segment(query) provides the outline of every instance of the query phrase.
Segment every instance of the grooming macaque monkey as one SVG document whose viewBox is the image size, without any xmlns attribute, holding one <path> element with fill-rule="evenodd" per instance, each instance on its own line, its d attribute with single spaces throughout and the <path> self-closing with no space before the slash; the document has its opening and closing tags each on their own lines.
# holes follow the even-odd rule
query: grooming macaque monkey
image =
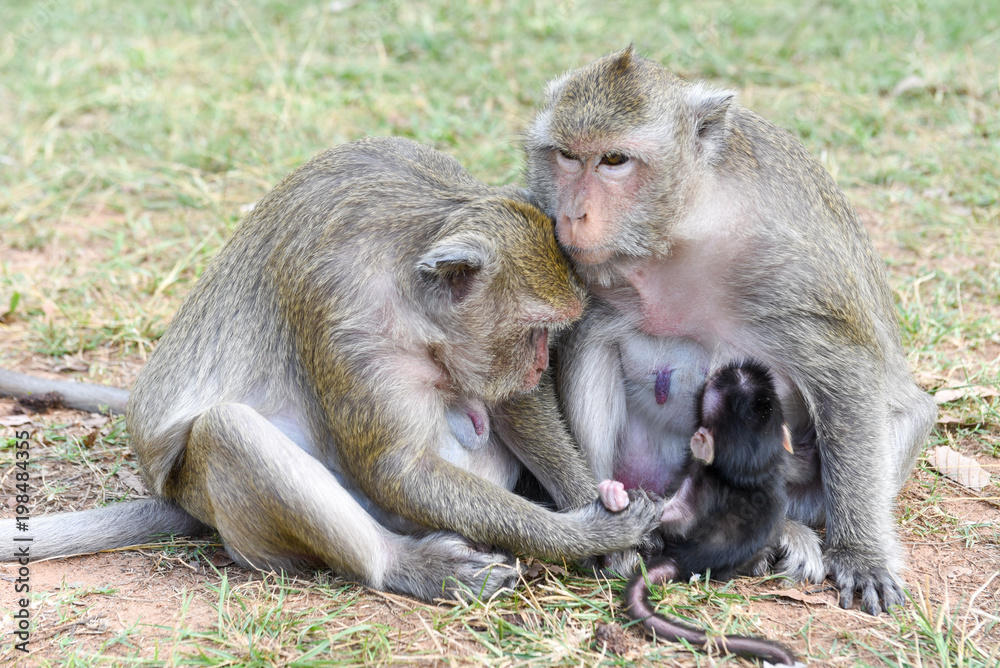
<svg viewBox="0 0 1000 668">
<path fill-rule="evenodd" d="M 657 64 L 637 56 L 630 47 L 556 79 L 548 86 L 546 102 L 527 132 L 528 185 L 537 202 L 555 219 L 556 237 L 597 300 L 560 349 L 559 387 L 570 426 L 599 479 L 613 479 L 660 494 L 679 476 L 694 425 L 689 401 L 711 365 L 746 357 L 758 359 L 773 372 L 796 452 L 787 474 L 789 508 L 781 543 L 785 555 L 781 566 L 793 577 L 821 580 L 829 571 L 839 587 L 844 608 L 860 593 L 863 607 L 873 613 L 903 601 L 892 513 L 894 499 L 935 421 L 935 404 L 914 382 L 902 350 L 892 297 L 881 261 L 849 201 L 822 166 L 792 136 L 734 102 L 735 93 L 684 82 Z M 825 547 L 810 528 L 826 526 Z"/>
<path fill-rule="evenodd" d="M 664 544 L 648 564 L 646 574 L 636 572 L 626 588 L 626 612 L 659 639 L 674 641 L 684 640 L 695 646 L 713 645 L 730 653 L 759 657 L 774 664 L 795 665 L 794 653 L 779 644 L 759 638 L 736 636 L 709 637 L 702 631 L 657 614 L 649 599 L 649 583 L 691 579 L 692 575 L 710 573 L 714 579 L 728 580 L 748 563 L 755 563 L 780 532 L 786 508 L 784 450 L 791 448 L 783 421 L 780 403 L 768 370 L 754 362 L 731 363 L 711 374 L 698 398 L 695 418 L 699 426 L 690 442 L 690 451 L 681 472 L 679 490 L 666 502 L 661 520 Z M 606 480 L 599 485 L 602 500 L 610 510 L 621 511 L 630 503 L 622 482 Z"/>
<path fill-rule="evenodd" d="M 193 531 L 203 524 L 215 527 L 235 561 L 254 568 L 291 569 L 324 564 L 350 579 L 427 599 L 459 595 L 464 587 L 484 598 L 511 584 L 516 575 L 507 553 L 477 551 L 475 543 L 551 557 L 574 558 L 628 548 L 657 526 L 660 507 L 642 493 L 632 495 L 627 512 L 611 513 L 597 499 L 596 482 L 560 420 L 551 381 L 541 381 L 548 363 L 549 334 L 579 317 L 586 296 L 556 244 L 549 220 L 516 189 L 487 187 L 470 177 L 453 158 L 403 139 L 366 139 L 330 149 L 295 171 L 257 204 L 194 287 L 140 374 L 128 399 L 126 419 L 145 482 L 158 498 L 31 520 L 33 559 L 140 543 L 156 533 Z M 510 492 L 523 463 L 566 512 L 551 512 Z M 13 520 L 0 522 L 0 544 L 12 546 Z"/>
</svg>

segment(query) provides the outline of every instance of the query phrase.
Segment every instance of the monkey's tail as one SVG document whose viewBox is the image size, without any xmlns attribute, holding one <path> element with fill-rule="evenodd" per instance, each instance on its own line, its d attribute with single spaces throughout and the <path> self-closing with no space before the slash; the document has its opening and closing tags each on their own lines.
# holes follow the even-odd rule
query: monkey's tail
<svg viewBox="0 0 1000 668">
<path fill-rule="evenodd" d="M 147 498 L 79 512 L 69 512 L 23 520 L 15 518 L 0 520 L 0 562 L 17 560 L 27 554 L 32 561 L 52 557 L 94 553 L 101 550 L 125 547 L 147 543 L 164 534 L 190 535 L 199 533 L 209 528 L 173 503 L 161 498 Z"/>
<path fill-rule="evenodd" d="M 703 630 L 688 626 L 658 614 L 649 599 L 649 590 L 644 575 L 640 570 L 628 583 L 625 594 L 626 602 L 626 613 L 629 617 L 642 623 L 645 629 L 657 638 L 676 642 L 684 639 L 693 646 L 704 647 L 712 645 L 725 652 L 747 657 L 756 657 L 775 665 L 796 666 L 797 659 L 792 651 L 778 643 L 755 637 L 732 635 L 710 638 Z M 646 571 L 649 583 L 668 582 L 679 576 L 677 566 L 670 558 L 653 563 Z"/>
<path fill-rule="evenodd" d="M 0 368 L 0 396 L 14 396 L 39 395 L 54 392 L 60 395 L 60 402 L 67 407 L 96 413 L 108 411 L 115 415 L 124 413 L 129 391 L 118 388 L 88 383 L 54 380 L 36 377 Z"/>
</svg>

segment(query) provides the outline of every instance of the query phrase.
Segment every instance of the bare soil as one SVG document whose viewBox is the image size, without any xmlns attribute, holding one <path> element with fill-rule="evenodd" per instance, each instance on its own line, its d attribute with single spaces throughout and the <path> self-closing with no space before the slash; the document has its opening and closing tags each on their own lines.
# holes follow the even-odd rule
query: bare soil
<svg viewBox="0 0 1000 668">
<path fill-rule="evenodd" d="M 177 640 L 190 632 L 220 632 L 219 587 L 224 573 L 230 588 L 268 587 L 271 577 L 237 568 L 211 540 L 193 543 L 199 550 L 154 547 L 31 563 L 30 571 L 33 629 L 27 658 L 11 648 L 17 564 L 0 563 L 0 661 L 25 666 L 61 664 L 68 653 L 108 657 L 137 655 L 167 666 L 199 651 L 193 642 Z M 994 474 L 994 483 L 977 493 L 939 477 L 920 463 L 900 496 L 901 536 L 908 569 L 904 574 L 917 609 L 926 609 L 933 627 L 941 610 L 987 654 L 1000 643 L 1000 548 L 997 531 L 1000 464 L 985 445 L 998 443 L 1000 427 L 988 424 L 977 439 L 955 437 L 955 426 L 970 419 L 945 410 L 938 428 L 956 450 L 973 457 Z M 145 495 L 126 445 L 107 446 L 102 439 L 114 425 L 99 416 L 61 409 L 26 415 L 11 399 L 0 399 L 0 437 L 25 429 L 33 432 L 33 484 L 43 491 L 33 502 L 32 515 L 91 507 L 102 502 Z M 796 651 L 811 656 L 838 655 L 832 648 L 845 638 L 862 639 L 870 648 L 889 648 L 900 627 L 886 615 L 874 618 L 859 611 L 840 609 L 830 584 L 779 590 L 776 583 L 745 579 L 734 586 L 745 592 L 777 591 L 775 597 L 755 602 L 751 611 L 760 618 L 759 634 L 788 639 L 808 627 L 807 639 L 790 641 Z M 327 623 L 327 632 L 367 621 L 392 626 L 400 657 L 420 648 L 421 663 L 436 664 L 481 662 L 482 645 L 466 631 L 438 633 L 438 616 L 448 610 L 346 584 L 351 606 Z M 14 322 L 0 328 L 0 342 L 8 351 L 5 367 L 55 378 L 71 377 L 129 387 L 143 362 L 139 354 L 124 356 L 112 349 L 100 349 L 57 360 L 7 348 L 24 340 L 24 322 Z M 597 642 L 624 661 L 641 661 L 650 642 L 635 630 L 613 625 L 576 625 L 578 641 L 589 646 Z M 882 253 L 894 257 L 896 271 L 917 276 L 927 269 L 926 256 L 888 241 L 893 215 L 879 214 L 884 223 L 876 225 L 874 213 L 861 211 Z M 328 573 L 302 575 L 300 592 L 284 601 L 286 611 L 309 610 L 328 604 L 328 597 L 311 589 L 312 583 L 336 581 Z M 0 451 L 0 516 L 12 517 L 15 504 L 10 451 Z M 47 264 L 60 261 L 59 254 L 22 252 L 5 254 L 5 260 L 43 277 Z M 1000 346 L 992 342 L 970 349 L 955 341 L 953 355 L 977 363 L 995 364 Z M 917 379 L 929 389 L 961 382 L 917 367 Z M 1000 306 L 970 302 L 967 306 L 1000 321 Z M 527 586 L 543 592 L 545 579 L 559 575 L 543 568 Z M 841 665 L 846 659 L 838 658 L 812 665 Z M 954 258 L 956 264 L 976 264 L 973 258 Z M 240 642 L 240 634 L 230 634 L 231 642 Z"/>
</svg>

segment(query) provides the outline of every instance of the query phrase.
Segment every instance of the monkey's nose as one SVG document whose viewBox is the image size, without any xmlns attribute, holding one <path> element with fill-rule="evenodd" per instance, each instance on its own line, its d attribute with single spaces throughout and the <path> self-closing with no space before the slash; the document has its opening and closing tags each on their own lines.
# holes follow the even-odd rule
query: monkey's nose
<svg viewBox="0 0 1000 668">
<path fill-rule="evenodd" d="M 586 223 L 587 216 L 586 212 L 569 214 L 563 213 L 560 215 L 556 229 L 557 237 L 564 245 L 579 247 L 582 240 L 583 230 Z"/>
</svg>

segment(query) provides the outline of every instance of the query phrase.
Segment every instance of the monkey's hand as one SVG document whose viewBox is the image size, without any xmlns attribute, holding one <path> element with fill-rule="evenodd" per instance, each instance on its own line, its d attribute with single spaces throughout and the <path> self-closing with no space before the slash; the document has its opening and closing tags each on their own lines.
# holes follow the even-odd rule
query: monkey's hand
<svg viewBox="0 0 1000 668">
<path fill-rule="evenodd" d="M 579 562 L 580 567 L 587 571 L 593 571 L 595 575 L 607 578 L 628 578 L 637 571 L 642 560 L 636 549 L 630 549 L 584 559 Z"/>
<path fill-rule="evenodd" d="M 840 548 L 829 548 L 825 554 L 825 560 L 829 570 L 840 591 L 840 605 L 847 610 L 853 606 L 855 592 L 860 592 L 862 609 L 876 616 L 891 606 L 904 604 L 905 598 L 902 583 L 894 576 L 885 563 L 886 559 L 884 554 L 868 553 L 858 549 Z"/>
<path fill-rule="evenodd" d="M 637 571 L 641 562 L 646 562 L 662 554 L 665 545 L 662 531 L 653 531 L 645 536 L 636 549 L 624 550 L 582 560 L 579 565 L 586 570 L 591 570 L 605 577 L 612 577 L 629 578 Z"/>
<path fill-rule="evenodd" d="M 584 518 L 596 525 L 607 524 L 609 533 L 630 535 L 629 541 L 638 546 L 659 527 L 665 501 L 640 489 L 625 490 L 621 484 L 613 481 L 604 481 L 599 499 L 575 512 L 593 516 Z"/>
<path fill-rule="evenodd" d="M 638 568 L 643 559 L 661 553 L 663 546 L 663 538 L 658 526 L 653 526 L 637 543 L 636 549 L 618 551 L 581 560 L 580 565 L 587 570 L 592 570 L 607 577 L 630 577 Z M 621 484 L 615 481 L 606 480 L 599 484 L 601 503 L 611 511 L 615 507 L 626 508 L 630 506 L 634 497 L 641 495 L 649 499 L 661 510 L 664 502 L 656 496 L 652 497 L 640 490 L 630 490 L 626 492 Z"/>
<path fill-rule="evenodd" d="M 409 549 L 400 552 L 399 558 L 407 563 L 394 571 L 390 579 L 385 584 L 386 588 L 418 596 L 426 601 L 437 598 L 462 599 L 475 598 L 486 601 L 501 590 L 512 590 L 518 581 L 519 573 L 517 563 L 506 553 L 479 550 L 468 540 L 452 532 L 440 531 L 415 539 Z"/>
</svg>

